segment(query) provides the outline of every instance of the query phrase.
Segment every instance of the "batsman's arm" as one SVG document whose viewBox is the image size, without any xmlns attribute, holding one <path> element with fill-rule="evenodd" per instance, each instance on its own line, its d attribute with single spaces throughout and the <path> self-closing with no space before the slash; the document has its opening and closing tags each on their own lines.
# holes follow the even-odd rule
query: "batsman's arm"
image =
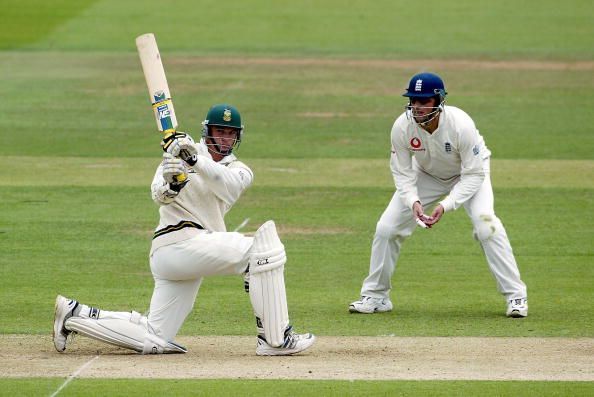
<svg viewBox="0 0 594 397">
<path fill-rule="evenodd" d="M 228 164 L 220 164 L 207 157 L 198 155 L 196 164 L 191 167 L 204 178 L 204 181 L 218 197 L 229 205 L 233 205 L 239 198 L 242 193 L 252 184 L 254 176 L 252 170 L 246 165 L 240 161 L 234 161 Z"/>
</svg>

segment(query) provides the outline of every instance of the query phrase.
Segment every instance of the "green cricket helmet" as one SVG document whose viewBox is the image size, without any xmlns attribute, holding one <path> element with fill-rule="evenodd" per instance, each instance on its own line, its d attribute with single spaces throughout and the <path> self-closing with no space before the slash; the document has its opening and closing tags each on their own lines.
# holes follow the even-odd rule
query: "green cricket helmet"
<svg viewBox="0 0 594 397">
<path fill-rule="evenodd" d="M 241 141 L 244 128 L 241 122 L 241 116 L 238 110 L 233 106 L 226 104 L 219 104 L 211 107 L 208 112 L 205 119 L 202 123 L 202 136 L 206 144 L 209 148 L 222 155 L 226 156 L 231 154 L 234 148 L 238 147 Z M 222 148 L 213 140 L 211 128 L 209 128 L 214 126 L 225 127 L 229 127 L 236 130 L 236 137 L 232 145 L 227 149 Z"/>
</svg>

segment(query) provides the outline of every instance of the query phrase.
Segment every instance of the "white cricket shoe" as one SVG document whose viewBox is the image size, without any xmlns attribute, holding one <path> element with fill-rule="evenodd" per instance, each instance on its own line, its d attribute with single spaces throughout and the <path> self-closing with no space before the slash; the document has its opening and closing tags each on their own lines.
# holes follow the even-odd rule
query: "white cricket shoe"
<svg viewBox="0 0 594 397">
<path fill-rule="evenodd" d="M 387 312 L 392 310 L 393 308 L 392 302 L 387 298 L 375 298 L 366 296 L 362 296 L 360 300 L 353 302 L 349 305 L 349 312 L 354 313 L 360 313 L 369 314 L 379 312 Z"/>
<path fill-rule="evenodd" d="M 55 348 L 58 352 L 62 352 L 66 350 L 67 337 L 72 333 L 64 327 L 64 324 L 68 318 L 72 317 L 74 309 L 78 306 L 78 302 L 75 300 L 68 299 L 60 295 L 58 295 L 55 302 L 55 311 L 54 320 L 53 339 Z"/>
<path fill-rule="evenodd" d="M 284 342 L 282 346 L 276 347 L 271 346 L 266 342 L 265 337 L 258 335 L 256 353 L 259 356 L 280 356 L 296 354 L 305 350 L 312 346 L 316 339 L 314 335 L 310 333 L 302 334 L 298 334 L 294 332 L 290 325 L 285 331 Z"/>
<path fill-rule="evenodd" d="M 522 318 L 528 316 L 528 304 L 526 298 L 520 298 L 514 299 L 509 300 L 506 313 L 506 317 L 518 318 Z"/>
</svg>

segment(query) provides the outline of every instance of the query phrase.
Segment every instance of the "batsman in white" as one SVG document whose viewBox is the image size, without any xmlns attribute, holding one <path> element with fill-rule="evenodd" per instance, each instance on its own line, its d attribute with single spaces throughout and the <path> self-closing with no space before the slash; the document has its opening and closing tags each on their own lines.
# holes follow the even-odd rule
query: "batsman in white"
<svg viewBox="0 0 594 397">
<path fill-rule="evenodd" d="M 56 299 L 53 337 L 55 348 L 60 352 L 65 350 L 70 334 L 76 333 L 146 354 L 169 353 L 186 353 L 186 348 L 174 342 L 174 338 L 193 307 L 201 282 L 206 275 L 244 274 L 246 288 L 255 313 L 258 333 L 256 355 L 291 355 L 309 348 L 315 341 L 314 334 L 296 334 L 289 324 L 284 278 L 285 251 L 272 221 L 265 222 L 251 238 L 237 232 L 226 232 L 224 216 L 252 182 L 253 174 L 250 168 L 238 160 L 232 152 L 241 142 L 243 131 L 240 114 L 235 107 L 223 104 L 211 107 L 203 123 L 202 138 L 198 144 L 187 134 L 177 133 L 173 139 L 168 140 L 162 162 L 157 169 L 151 186 L 152 198 L 159 206 L 160 220 L 153 237 L 150 253 L 150 265 L 155 284 L 147 318 L 136 312 L 114 312 L 88 306 L 61 296 Z M 186 179 L 179 183 L 179 175 L 185 175 Z"/>
<path fill-rule="evenodd" d="M 393 306 L 390 300 L 391 281 L 403 242 L 411 235 L 416 227 L 430 228 L 440 221 L 444 214 L 463 206 L 473 225 L 473 235 L 482 247 L 490 269 L 496 280 L 498 289 L 506 298 L 508 317 L 526 317 L 528 313 L 527 289 L 521 278 L 504 226 L 494 212 L 494 200 L 490 177 L 490 152 L 470 116 L 459 108 L 445 105 L 446 91 L 441 77 L 431 73 L 421 73 L 412 77 L 404 96 L 410 98 L 405 112 L 396 119 L 391 132 L 392 151 L 390 164 L 396 187 L 396 191 L 377 224 L 371 250 L 369 274 L 363 282 L 359 300 L 350 304 L 349 311 L 353 313 L 371 313 L 392 311 Z M 430 217 L 424 214 L 424 209 L 435 205 Z"/>
</svg>

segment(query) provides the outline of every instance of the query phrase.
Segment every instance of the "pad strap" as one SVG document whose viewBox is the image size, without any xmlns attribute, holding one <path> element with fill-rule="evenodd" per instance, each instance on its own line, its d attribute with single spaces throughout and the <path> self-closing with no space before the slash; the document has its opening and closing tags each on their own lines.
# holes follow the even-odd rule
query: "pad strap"
<svg viewBox="0 0 594 397">
<path fill-rule="evenodd" d="M 79 317 L 71 317 L 65 323 L 65 327 L 69 330 L 94 339 L 121 347 L 133 350 L 142 354 L 181 353 L 188 352 L 185 348 L 172 342 L 168 342 L 156 335 L 148 331 L 148 322 L 145 316 L 143 316 L 136 312 L 127 313 L 121 312 L 111 312 L 111 316 L 98 319 Z"/>
</svg>

